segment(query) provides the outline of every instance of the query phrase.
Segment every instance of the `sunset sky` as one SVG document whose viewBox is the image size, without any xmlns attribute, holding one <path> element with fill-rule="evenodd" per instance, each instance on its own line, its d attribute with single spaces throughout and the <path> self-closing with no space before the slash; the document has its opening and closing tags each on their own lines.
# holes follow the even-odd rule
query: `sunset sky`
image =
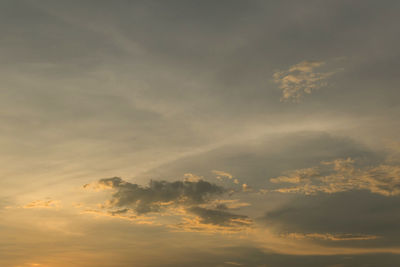
<svg viewBox="0 0 400 267">
<path fill-rule="evenodd" d="M 144 266 L 231 267 L 240 266 L 263 267 L 301 267 L 400 266 L 400 1 L 295 0 L 291 1 L 231 0 L 108 0 L 2 0 L 0 6 L 0 267 L 140 267 Z"/>
</svg>

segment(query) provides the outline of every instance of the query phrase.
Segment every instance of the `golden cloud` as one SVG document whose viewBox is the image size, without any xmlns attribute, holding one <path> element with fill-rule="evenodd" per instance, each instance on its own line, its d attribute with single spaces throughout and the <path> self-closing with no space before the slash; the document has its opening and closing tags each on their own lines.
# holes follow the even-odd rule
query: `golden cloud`
<svg viewBox="0 0 400 267">
<path fill-rule="evenodd" d="M 280 89 L 282 90 L 282 94 L 281 101 L 288 101 L 299 102 L 304 94 L 310 94 L 314 91 L 318 89 L 327 85 L 325 80 L 334 74 L 336 72 L 327 72 L 323 73 L 319 72 L 315 72 L 314 69 L 323 66 L 326 62 L 318 61 L 304 61 L 290 67 L 285 71 L 278 71 L 273 74 L 274 82 L 278 84 Z"/>
<path fill-rule="evenodd" d="M 353 190 L 367 190 L 373 193 L 388 196 L 400 195 L 400 166 L 394 165 L 380 164 L 374 167 L 358 168 L 355 167 L 355 161 L 350 158 L 345 159 L 338 159 L 326 162 L 321 162 L 321 166 L 297 170 L 290 172 L 285 176 L 281 176 L 269 179 L 273 183 L 293 183 L 297 186 L 287 187 L 283 187 L 272 190 L 283 193 L 303 193 L 307 195 L 315 194 L 319 192 L 328 193 L 328 194 Z M 329 168 L 324 170 L 324 166 Z"/>
</svg>

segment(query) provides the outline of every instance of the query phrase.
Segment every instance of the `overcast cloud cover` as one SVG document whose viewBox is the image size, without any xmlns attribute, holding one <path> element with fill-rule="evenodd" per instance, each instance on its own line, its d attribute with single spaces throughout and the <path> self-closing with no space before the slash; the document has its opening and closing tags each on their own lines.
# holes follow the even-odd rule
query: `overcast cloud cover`
<svg viewBox="0 0 400 267">
<path fill-rule="evenodd" d="M 400 266 L 400 216 L 400 123 L 399 86 L 400 54 L 399 1 L 290 1 L 182 0 L 152 1 L 5 0 L 0 2 L 0 147 L 0 265 L 5 267 L 122 266 L 391 266 Z"/>
</svg>

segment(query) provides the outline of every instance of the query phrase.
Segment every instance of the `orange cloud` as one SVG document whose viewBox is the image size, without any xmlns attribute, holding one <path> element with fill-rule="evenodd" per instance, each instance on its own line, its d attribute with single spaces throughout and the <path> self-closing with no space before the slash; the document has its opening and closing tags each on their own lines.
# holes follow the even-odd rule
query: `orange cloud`
<svg viewBox="0 0 400 267">
<path fill-rule="evenodd" d="M 23 206 L 23 208 L 29 209 L 32 208 L 45 208 L 50 209 L 54 208 L 57 209 L 60 207 L 60 203 L 59 201 L 48 199 L 50 200 L 36 200 L 29 203 Z"/>
<path fill-rule="evenodd" d="M 227 172 L 223 171 L 213 170 L 212 173 L 213 173 L 218 176 L 216 177 L 219 179 L 221 179 L 223 177 L 230 179 L 234 178 L 233 177 L 233 175 Z"/>
</svg>

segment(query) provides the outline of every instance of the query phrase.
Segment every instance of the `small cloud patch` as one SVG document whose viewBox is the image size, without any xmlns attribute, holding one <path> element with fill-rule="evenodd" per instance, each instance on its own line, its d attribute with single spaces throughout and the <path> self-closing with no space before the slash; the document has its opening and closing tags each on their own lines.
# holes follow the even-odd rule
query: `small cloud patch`
<svg viewBox="0 0 400 267">
<path fill-rule="evenodd" d="M 283 71 L 278 71 L 273 74 L 274 81 L 279 87 L 282 91 L 281 101 L 286 102 L 290 101 L 295 102 L 299 102 L 305 94 L 310 94 L 314 91 L 318 89 L 327 85 L 326 79 L 336 73 L 334 72 L 317 72 L 314 70 L 326 64 L 322 61 L 303 61 L 299 63 L 292 66 L 287 70 Z"/>
</svg>

